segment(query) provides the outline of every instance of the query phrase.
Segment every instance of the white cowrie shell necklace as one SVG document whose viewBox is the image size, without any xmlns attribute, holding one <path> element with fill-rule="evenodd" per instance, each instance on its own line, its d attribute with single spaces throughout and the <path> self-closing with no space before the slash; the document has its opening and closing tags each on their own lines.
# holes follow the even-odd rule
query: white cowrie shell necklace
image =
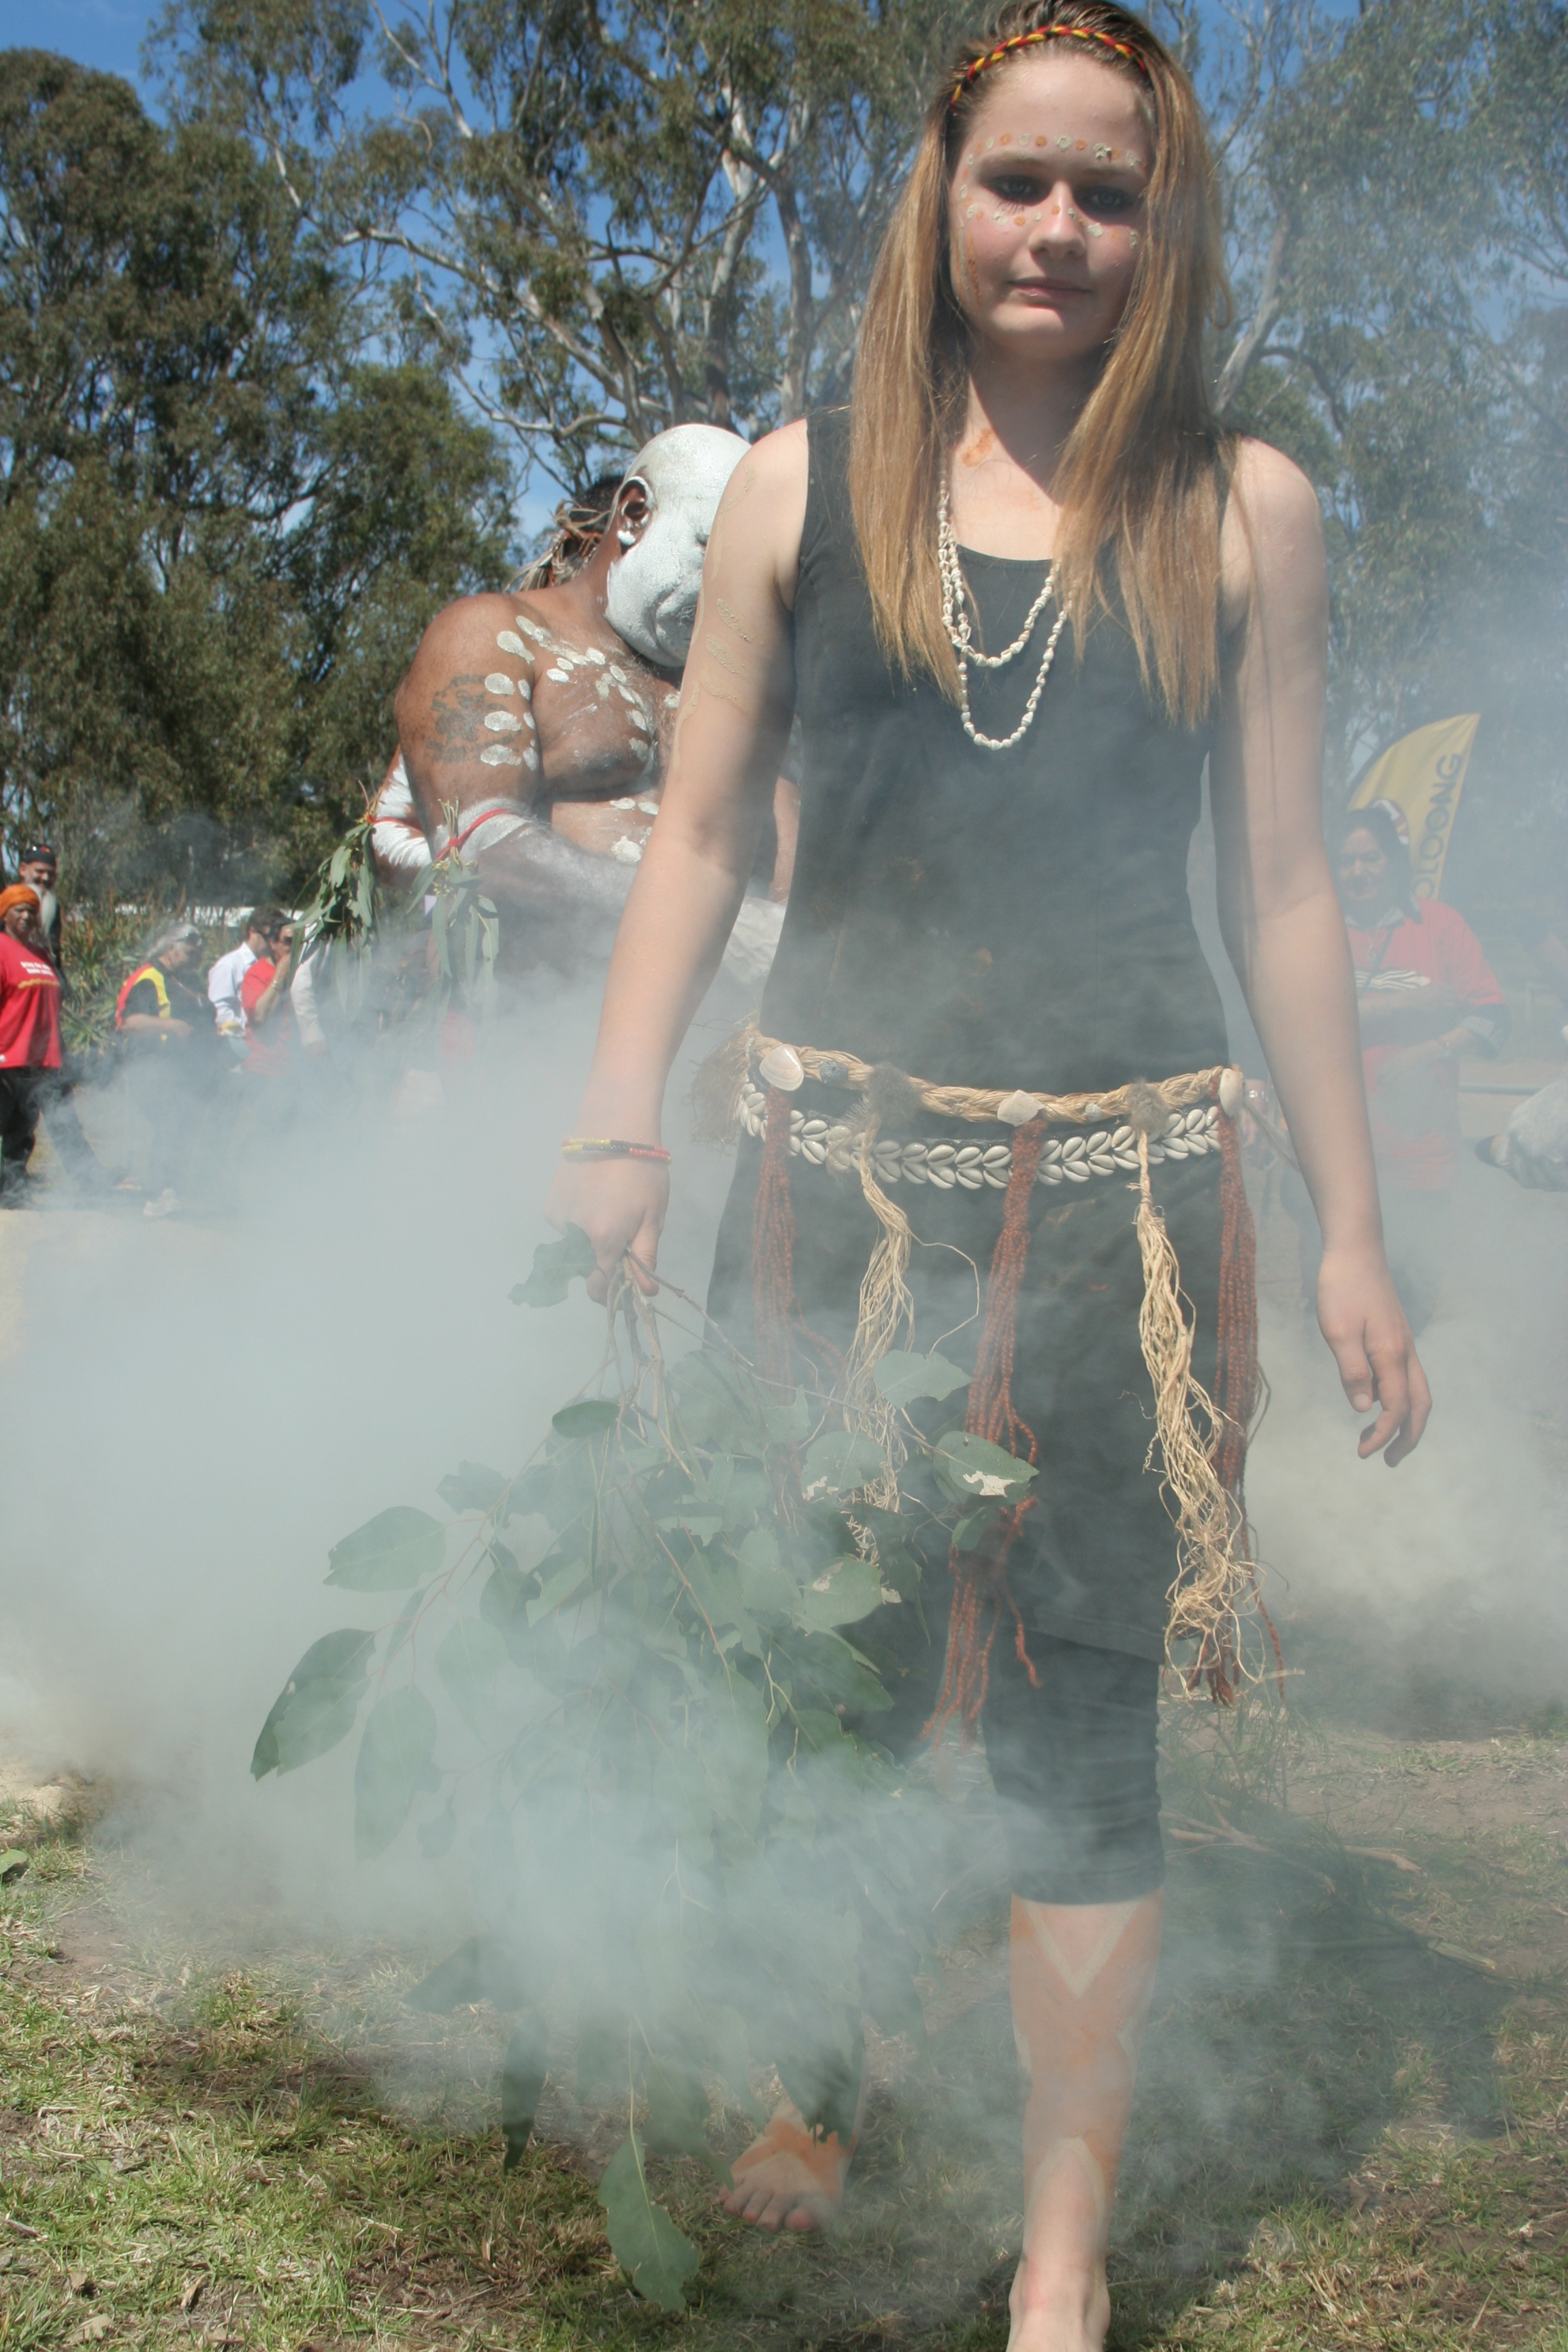
<svg viewBox="0 0 1568 2352">
<path fill-rule="evenodd" d="M 1006 739 L 993 739 L 977 730 L 971 711 L 968 673 L 969 663 L 992 670 L 1002 669 L 1026 650 L 1055 584 L 1054 562 L 1017 637 L 1004 652 L 992 656 L 973 647 L 963 581 L 951 517 L 948 485 L 944 473 L 939 490 L 938 511 L 939 565 L 942 585 L 944 625 L 957 659 L 960 685 L 960 716 L 965 733 L 977 747 L 997 751 L 1009 751 L 1023 740 L 1033 722 L 1067 618 L 1066 607 L 1060 608 L 1047 640 L 1037 677 L 1018 726 Z"/>
</svg>

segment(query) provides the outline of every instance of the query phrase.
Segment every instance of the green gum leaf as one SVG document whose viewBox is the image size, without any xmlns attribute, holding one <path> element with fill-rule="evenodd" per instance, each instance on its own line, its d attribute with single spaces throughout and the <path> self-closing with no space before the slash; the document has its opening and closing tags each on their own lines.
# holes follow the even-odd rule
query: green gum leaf
<svg viewBox="0 0 1568 2352">
<path fill-rule="evenodd" d="M 446 1529 L 426 1512 L 405 1505 L 388 1507 L 331 1549 L 327 1585 L 360 1591 L 405 1591 L 439 1570 L 445 1553 Z"/>
<path fill-rule="evenodd" d="M 663 2310 L 678 2313 L 686 2309 L 684 2285 L 699 2268 L 698 2251 L 673 2222 L 665 2208 L 654 2201 L 647 2183 L 642 2144 L 634 2130 L 610 2160 L 599 2185 L 598 2200 L 605 2212 L 611 2249 L 639 2294 Z"/>
</svg>

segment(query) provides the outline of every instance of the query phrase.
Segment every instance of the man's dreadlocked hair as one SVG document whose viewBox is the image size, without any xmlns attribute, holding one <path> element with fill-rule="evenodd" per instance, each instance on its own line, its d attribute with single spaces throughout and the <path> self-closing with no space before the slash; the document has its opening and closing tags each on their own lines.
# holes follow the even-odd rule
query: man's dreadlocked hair
<svg viewBox="0 0 1568 2352">
<path fill-rule="evenodd" d="M 584 491 L 563 501 L 554 511 L 552 535 L 546 548 L 509 584 L 509 593 L 521 593 L 560 584 L 572 578 L 593 555 L 613 515 L 616 495 L 626 477 L 622 472 L 600 474 Z"/>
</svg>

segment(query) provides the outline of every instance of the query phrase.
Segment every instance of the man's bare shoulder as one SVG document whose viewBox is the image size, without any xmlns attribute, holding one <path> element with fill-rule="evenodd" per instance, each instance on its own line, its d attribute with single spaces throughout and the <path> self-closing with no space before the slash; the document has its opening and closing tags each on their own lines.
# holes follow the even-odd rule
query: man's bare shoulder
<svg viewBox="0 0 1568 2352">
<path fill-rule="evenodd" d="M 500 592 L 483 592 L 456 600 L 440 611 L 426 626 L 416 654 L 414 667 L 435 664 L 447 669 L 455 662 L 469 666 L 481 654 L 494 654 L 500 631 L 514 627 L 519 600 Z"/>
</svg>

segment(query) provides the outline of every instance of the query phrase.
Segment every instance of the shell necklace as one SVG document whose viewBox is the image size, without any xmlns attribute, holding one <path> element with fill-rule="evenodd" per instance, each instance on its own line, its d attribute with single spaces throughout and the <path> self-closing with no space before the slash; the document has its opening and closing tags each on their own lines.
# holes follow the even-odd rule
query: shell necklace
<svg viewBox="0 0 1568 2352">
<path fill-rule="evenodd" d="M 1033 722 L 1068 615 L 1065 607 L 1060 608 L 1046 642 L 1037 677 L 1018 726 L 1007 738 L 993 739 L 978 731 L 971 711 L 968 672 L 970 663 L 990 670 L 1002 669 L 1026 650 L 1055 584 L 1054 562 L 1017 637 L 1003 653 L 986 656 L 973 646 L 965 588 L 950 513 L 948 483 L 944 475 L 938 493 L 938 549 L 944 625 L 957 660 L 960 686 L 960 716 L 965 733 L 977 747 L 1003 752 L 1020 743 Z"/>
</svg>

